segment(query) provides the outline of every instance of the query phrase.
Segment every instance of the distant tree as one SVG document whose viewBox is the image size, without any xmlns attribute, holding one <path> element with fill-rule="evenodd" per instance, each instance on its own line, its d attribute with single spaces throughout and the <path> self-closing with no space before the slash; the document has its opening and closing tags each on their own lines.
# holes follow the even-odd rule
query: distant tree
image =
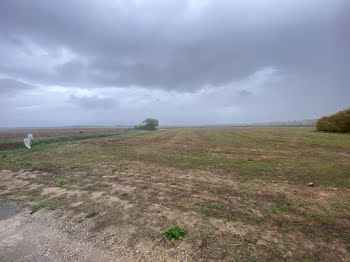
<svg viewBox="0 0 350 262">
<path fill-rule="evenodd" d="M 329 116 L 325 116 L 317 120 L 316 126 L 317 130 L 322 131 L 336 132 L 340 132 L 344 133 L 346 132 L 350 132 L 350 107 L 349 109 L 341 111 Z"/>
<path fill-rule="evenodd" d="M 146 119 L 141 123 L 143 124 L 137 125 L 136 124 L 135 129 L 150 130 L 156 130 L 158 126 L 159 122 L 157 119 L 152 118 L 148 118 Z"/>
</svg>

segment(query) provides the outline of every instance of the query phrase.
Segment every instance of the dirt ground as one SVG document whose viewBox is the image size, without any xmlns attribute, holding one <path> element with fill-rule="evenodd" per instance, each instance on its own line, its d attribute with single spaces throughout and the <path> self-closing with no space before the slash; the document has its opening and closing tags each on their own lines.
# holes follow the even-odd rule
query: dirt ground
<svg viewBox="0 0 350 262">
<path fill-rule="evenodd" d="M 0 154 L 0 198 L 24 205 L 22 213 L 1 221 L 0 241 L 2 253 L 10 257 L 14 254 L 8 246 L 14 232 L 27 232 L 29 237 L 14 239 L 15 246 L 25 245 L 26 239 L 33 239 L 32 254 L 26 254 L 18 259 L 32 258 L 43 259 L 44 250 L 49 250 L 53 261 L 76 261 L 78 253 L 86 255 L 82 261 L 95 261 L 93 254 L 105 254 L 106 261 L 350 261 L 350 199 L 349 181 L 350 137 L 343 134 L 318 133 L 306 128 L 220 128 L 216 129 L 179 129 L 136 134 L 123 137 L 110 137 L 39 146 L 30 151 L 15 150 Z M 163 233 L 173 226 L 179 226 L 188 232 L 182 240 L 169 241 Z M 46 241 L 35 241 L 37 235 L 47 236 Z M 55 254 L 64 254 L 67 249 L 67 257 L 55 257 Z M 1 225 L 11 225 L 8 230 Z M 76 243 L 84 246 L 80 250 Z M 312 181 L 315 186 L 307 186 Z M 65 241 L 57 241 L 61 236 Z"/>
</svg>

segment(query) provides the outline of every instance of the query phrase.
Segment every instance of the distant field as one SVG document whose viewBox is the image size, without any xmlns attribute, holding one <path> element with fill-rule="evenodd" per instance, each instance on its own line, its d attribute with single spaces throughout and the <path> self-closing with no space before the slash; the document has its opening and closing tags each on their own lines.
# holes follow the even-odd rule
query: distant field
<svg viewBox="0 0 350 262">
<path fill-rule="evenodd" d="M 23 148 L 0 151 L 0 169 L 12 170 L 7 179 L 0 180 L 0 199 L 17 199 L 29 203 L 35 209 L 45 209 L 63 215 L 68 214 L 72 221 L 83 228 L 86 223 L 93 223 L 89 228 L 93 241 L 106 243 L 105 248 L 113 250 L 117 244 L 143 261 L 169 256 L 175 261 L 309 261 L 350 261 L 350 135 L 318 132 L 311 127 L 255 127 L 239 128 L 222 127 L 218 128 L 179 128 L 152 132 L 140 131 L 128 131 L 103 137 L 85 137 L 86 139 L 54 140 L 36 145 L 30 150 Z M 164 231 L 177 225 L 187 232 L 183 239 L 172 242 L 164 238 Z M 57 133 L 58 136 L 74 135 L 66 133 Z M 45 134 L 39 131 L 35 137 Z M 116 240 L 110 242 L 111 234 Z M 307 186 L 312 181 L 314 186 Z"/>
<path fill-rule="evenodd" d="M 75 135 L 88 134 L 100 134 L 120 132 L 125 130 L 125 128 L 42 128 L 24 129 L 20 128 L 12 129 L 0 129 L 0 139 L 18 139 L 26 137 L 29 133 L 33 134 L 34 138 L 39 138 L 57 136 Z"/>
</svg>

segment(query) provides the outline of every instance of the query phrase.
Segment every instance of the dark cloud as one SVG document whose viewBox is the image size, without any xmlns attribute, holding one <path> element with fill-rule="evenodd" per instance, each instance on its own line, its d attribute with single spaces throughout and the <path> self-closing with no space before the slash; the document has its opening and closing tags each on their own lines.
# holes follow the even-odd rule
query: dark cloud
<svg viewBox="0 0 350 262">
<path fill-rule="evenodd" d="M 84 81 L 84 66 L 80 61 L 76 60 L 72 60 L 63 64 L 55 66 L 54 70 L 55 69 L 57 76 L 56 76 L 60 83 L 78 83 Z"/>
<path fill-rule="evenodd" d="M 8 78 L 0 78 L 0 94 L 15 95 L 15 94 L 24 90 L 34 89 L 33 88 L 35 87 L 31 85 L 20 81 Z"/>
<path fill-rule="evenodd" d="M 85 96 L 79 97 L 74 95 L 70 95 L 69 102 L 73 104 L 77 105 L 85 109 L 92 109 L 90 110 L 98 109 L 110 109 L 114 108 L 118 105 L 117 101 L 111 98 L 100 98 L 96 96 Z"/>
<path fill-rule="evenodd" d="M 240 90 L 236 92 L 241 96 L 249 96 L 253 94 L 253 93 L 247 90 Z"/>
</svg>

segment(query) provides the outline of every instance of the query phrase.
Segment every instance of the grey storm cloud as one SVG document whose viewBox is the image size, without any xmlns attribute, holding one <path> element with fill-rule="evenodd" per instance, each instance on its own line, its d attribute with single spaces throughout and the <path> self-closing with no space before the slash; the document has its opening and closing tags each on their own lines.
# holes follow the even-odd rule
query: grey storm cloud
<svg viewBox="0 0 350 262">
<path fill-rule="evenodd" d="M 30 1 L 6 0 L 0 2 L 0 19 L 1 37 L 5 40 L 0 51 L 4 58 L 0 65 L 0 69 L 14 77 L 19 76 L 51 84 L 89 85 L 100 86 L 139 86 L 181 90 L 194 90 L 206 85 L 221 85 L 253 73 L 262 67 L 271 66 L 294 73 L 304 74 L 329 72 L 337 64 L 343 59 L 344 54 L 335 54 L 346 35 L 342 12 L 345 1 L 286 1 L 277 4 L 273 1 L 228 1 L 115 1 L 109 0 L 97 1 L 61 1 L 49 2 L 42 0 Z M 40 69 L 17 64 L 18 60 L 9 53 L 21 50 L 25 64 L 30 62 L 32 53 L 39 52 L 38 66 L 46 60 L 54 61 L 60 55 L 61 49 L 66 49 L 73 53 L 70 60 L 52 67 Z M 32 43 L 34 51 L 28 48 Z"/>
<path fill-rule="evenodd" d="M 78 0 L 46 1 L 1 0 L 0 7 L 0 102 L 4 119 L 0 119 L 0 126 L 21 124 L 22 119 L 30 120 L 30 116 L 37 115 L 38 122 L 51 123 L 48 111 L 61 121 L 55 124 L 79 123 L 80 119 L 88 118 L 99 123 L 114 123 L 116 116 L 111 112 L 118 108 L 120 122 L 133 124 L 143 116 L 159 117 L 162 123 L 227 123 L 290 120 L 297 118 L 313 118 L 348 106 L 350 94 L 350 2 L 346 0 L 287 0 L 283 1 L 267 0 L 235 0 L 229 1 L 185 0 Z M 73 116 L 70 112 L 72 106 L 79 107 L 79 115 Z M 101 110 L 109 110 L 110 115 L 104 113 L 103 120 L 100 114 Z"/>
</svg>

